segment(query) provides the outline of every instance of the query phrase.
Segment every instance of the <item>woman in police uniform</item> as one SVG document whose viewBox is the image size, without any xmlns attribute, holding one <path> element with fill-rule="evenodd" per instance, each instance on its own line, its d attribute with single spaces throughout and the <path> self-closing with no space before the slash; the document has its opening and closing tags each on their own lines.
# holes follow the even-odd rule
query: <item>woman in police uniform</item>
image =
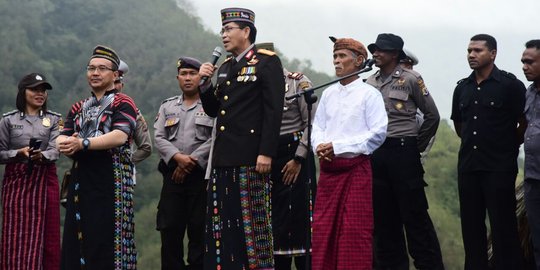
<svg viewBox="0 0 540 270">
<path fill-rule="evenodd" d="M 6 165 L 1 193 L 2 199 L 2 236 L 0 252 L 0 269 L 59 269 L 60 245 L 59 189 L 55 163 L 59 155 L 55 145 L 55 140 L 59 133 L 59 128 L 62 124 L 61 115 L 47 110 L 48 89 L 53 89 L 42 74 L 32 73 L 22 78 L 18 85 L 18 92 L 16 102 L 17 110 L 4 114 L 0 122 L 0 162 Z"/>
</svg>

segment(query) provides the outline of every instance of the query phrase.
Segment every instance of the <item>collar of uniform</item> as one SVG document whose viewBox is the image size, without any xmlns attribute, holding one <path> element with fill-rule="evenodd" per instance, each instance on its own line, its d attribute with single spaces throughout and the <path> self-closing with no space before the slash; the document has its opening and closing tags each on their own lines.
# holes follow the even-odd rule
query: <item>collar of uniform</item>
<svg viewBox="0 0 540 270">
<path fill-rule="evenodd" d="M 43 109 L 40 109 L 38 113 L 39 118 L 43 118 L 45 115 L 45 111 L 44 113 Z M 26 117 L 26 113 L 22 111 L 20 111 L 19 114 L 20 118 L 22 119 Z"/>
<path fill-rule="evenodd" d="M 201 102 L 200 97 L 196 102 L 192 104 L 193 105 L 189 107 L 188 110 L 190 110 L 200 104 L 202 105 L 202 100 Z M 181 95 L 180 95 L 176 103 L 178 106 L 182 105 L 184 100 L 183 98 L 183 94 Z"/>
<path fill-rule="evenodd" d="M 400 77 L 403 72 L 403 67 L 402 69 L 401 65 L 397 65 L 392 73 L 392 77 Z"/>
<path fill-rule="evenodd" d="M 394 70 L 393 70 L 391 75 L 387 77 L 400 77 L 403 72 L 403 68 L 399 65 L 397 65 Z M 380 68 L 379 71 L 378 69 L 374 75 L 377 80 L 381 78 L 381 73 Z"/>
<path fill-rule="evenodd" d="M 254 44 L 251 44 L 250 46 L 235 58 L 237 62 L 240 62 L 244 56 L 246 56 L 248 52 L 254 48 Z"/>
<path fill-rule="evenodd" d="M 501 81 L 501 72 L 495 64 L 490 74 L 486 80 L 485 81 L 490 80 L 488 79 L 493 79 L 497 81 Z M 472 71 L 469 77 L 468 78 L 469 81 L 476 83 L 476 80 L 475 71 Z"/>
</svg>

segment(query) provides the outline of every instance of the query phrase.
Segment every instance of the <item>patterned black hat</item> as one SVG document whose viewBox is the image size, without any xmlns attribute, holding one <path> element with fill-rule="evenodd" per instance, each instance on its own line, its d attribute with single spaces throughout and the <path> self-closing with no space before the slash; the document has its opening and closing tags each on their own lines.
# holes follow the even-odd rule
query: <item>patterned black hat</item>
<svg viewBox="0 0 540 270">
<path fill-rule="evenodd" d="M 92 55 L 90 59 L 97 58 L 103 58 L 109 60 L 118 67 L 120 64 L 120 60 L 116 52 L 111 48 L 101 45 L 97 45 L 93 50 L 93 51 Z"/>
<path fill-rule="evenodd" d="M 240 21 L 247 22 L 253 24 L 255 23 L 255 13 L 251 10 L 243 8 L 226 8 L 221 10 L 221 13 L 222 25 L 224 25 L 230 22 Z"/>
</svg>

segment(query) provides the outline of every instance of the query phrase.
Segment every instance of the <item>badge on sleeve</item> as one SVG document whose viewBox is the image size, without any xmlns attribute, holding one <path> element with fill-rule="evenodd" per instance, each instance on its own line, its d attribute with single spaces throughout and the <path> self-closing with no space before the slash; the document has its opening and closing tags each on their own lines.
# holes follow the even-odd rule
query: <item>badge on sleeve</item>
<svg viewBox="0 0 540 270">
<path fill-rule="evenodd" d="M 302 81 L 304 82 L 300 82 L 300 84 L 298 86 L 300 89 L 305 90 L 311 87 L 310 86 L 310 85 L 308 81 Z"/>
<path fill-rule="evenodd" d="M 44 117 L 42 121 L 42 125 L 45 127 L 50 127 L 51 125 L 51 121 L 49 117 Z"/>
<path fill-rule="evenodd" d="M 418 79 L 417 83 L 419 88 L 421 89 L 423 95 L 425 96 L 429 95 L 429 93 L 427 87 L 426 88 L 425 84 L 422 79 Z"/>
<path fill-rule="evenodd" d="M 64 122 L 62 118 L 61 117 L 58 121 L 58 129 L 61 133 L 63 131 L 64 127 Z"/>
</svg>

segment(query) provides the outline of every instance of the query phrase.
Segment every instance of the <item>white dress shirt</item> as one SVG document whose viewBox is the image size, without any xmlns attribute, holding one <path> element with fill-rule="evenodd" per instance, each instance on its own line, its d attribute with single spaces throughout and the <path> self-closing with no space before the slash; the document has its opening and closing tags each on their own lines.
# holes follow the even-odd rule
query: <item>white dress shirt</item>
<svg viewBox="0 0 540 270">
<path fill-rule="evenodd" d="M 360 78 L 344 86 L 340 83 L 333 84 L 324 91 L 318 106 L 313 124 L 312 141 L 314 152 L 321 143 L 327 143 L 332 142 L 334 153 L 337 157 L 351 158 L 360 155 L 369 155 L 385 142 L 388 120 L 383 99 L 381 93 L 375 88 L 365 83 Z"/>
</svg>

